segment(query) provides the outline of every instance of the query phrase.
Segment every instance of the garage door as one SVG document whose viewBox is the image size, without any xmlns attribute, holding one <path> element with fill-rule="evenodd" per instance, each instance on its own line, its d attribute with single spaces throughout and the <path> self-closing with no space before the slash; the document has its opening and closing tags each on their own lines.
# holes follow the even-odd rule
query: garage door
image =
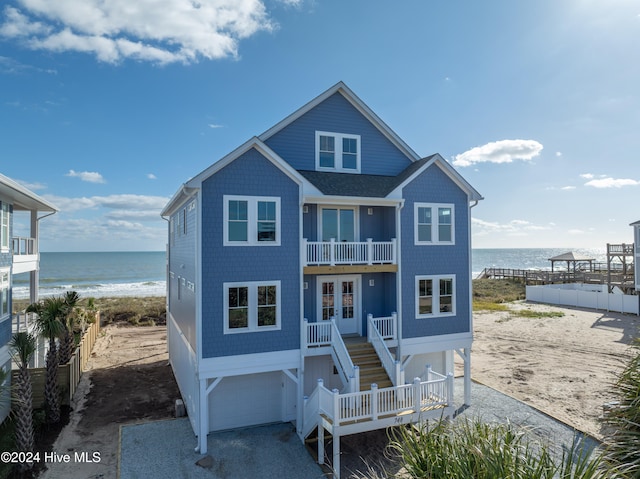
<svg viewBox="0 0 640 479">
<path fill-rule="evenodd" d="M 209 397 L 209 417 L 210 431 L 214 431 L 277 422 L 281 421 L 283 416 L 282 398 L 283 394 L 283 376 L 281 371 L 224 378 L 212 392 Z"/>
</svg>

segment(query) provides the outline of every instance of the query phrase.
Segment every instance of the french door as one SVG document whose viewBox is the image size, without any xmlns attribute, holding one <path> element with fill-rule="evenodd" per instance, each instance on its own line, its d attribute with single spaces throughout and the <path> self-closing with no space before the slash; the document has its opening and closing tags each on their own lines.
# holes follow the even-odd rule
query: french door
<svg viewBox="0 0 640 479">
<path fill-rule="evenodd" d="M 321 276 L 318 280 L 318 318 L 321 320 L 328 320 L 335 316 L 338 328 L 342 334 L 360 334 L 360 312 L 361 308 L 360 299 L 360 277 L 357 275 L 349 276 Z"/>
</svg>

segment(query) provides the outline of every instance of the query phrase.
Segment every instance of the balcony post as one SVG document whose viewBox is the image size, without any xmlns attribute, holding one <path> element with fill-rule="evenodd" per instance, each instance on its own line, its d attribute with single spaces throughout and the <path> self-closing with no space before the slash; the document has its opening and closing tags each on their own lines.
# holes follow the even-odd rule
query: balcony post
<svg viewBox="0 0 640 479">
<path fill-rule="evenodd" d="M 372 337 L 372 333 L 371 329 L 374 327 L 373 322 L 373 314 L 369 313 L 368 315 L 367 313 L 367 342 L 371 343 Z"/>
<path fill-rule="evenodd" d="M 391 317 L 392 315 L 391 335 L 394 340 L 398 339 L 398 333 L 397 335 L 398 327 L 398 313 L 396 312 L 392 312 Z"/>
<path fill-rule="evenodd" d="M 367 262 L 368 266 L 373 264 L 373 240 L 372 238 L 368 238 L 366 239 L 367 245 L 367 250 L 366 248 L 367 254 Z"/>
<path fill-rule="evenodd" d="M 413 385 L 414 407 L 414 412 L 419 414 L 421 411 L 421 390 L 420 392 L 421 386 L 421 382 L 419 377 L 415 377 L 413 381 Z"/>
<path fill-rule="evenodd" d="M 335 238 L 330 238 L 330 264 L 331 266 L 335 266 Z"/>
<path fill-rule="evenodd" d="M 392 264 L 397 264 L 397 242 L 396 238 L 392 238 L 391 240 L 392 246 Z"/>
<path fill-rule="evenodd" d="M 379 409 L 378 400 L 378 386 L 376 383 L 372 383 L 370 388 L 371 400 L 371 410 L 372 420 L 374 421 L 378 420 L 378 413 Z"/>
<path fill-rule="evenodd" d="M 303 267 L 308 266 L 309 259 L 308 244 L 308 240 L 305 238 L 302 239 L 301 250 L 301 262 Z"/>
</svg>

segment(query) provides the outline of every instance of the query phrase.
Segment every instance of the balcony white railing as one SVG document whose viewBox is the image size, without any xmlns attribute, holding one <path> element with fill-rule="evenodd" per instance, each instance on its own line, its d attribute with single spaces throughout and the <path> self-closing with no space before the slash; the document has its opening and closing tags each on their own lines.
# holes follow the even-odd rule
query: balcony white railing
<svg viewBox="0 0 640 479">
<path fill-rule="evenodd" d="M 303 346 L 307 348 L 330 346 L 332 338 L 332 330 L 330 321 L 324 321 L 311 323 L 304 317 L 304 322 L 305 336 L 306 340 Z"/>
<path fill-rule="evenodd" d="M 370 238 L 363 242 L 337 242 L 333 238 L 328 242 L 311 242 L 303 238 L 304 266 L 313 265 L 351 265 L 360 264 L 364 265 L 383 264 L 397 264 L 396 256 L 397 247 L 395 238 L 387 242 L 375 242 Z"/>
<path fill-rule="evenodd" d="M 373 317 L 370 313 L 368 316 L 368 320 L 371 319 L 371 324 L 376 331 L 378 331 L 384 340 L 393 340 L 397 339 L 397 313 L 392 313 L 392 315 L 387 317 Z M 370 333 L 371 329 L 367 332 Z"/>
<path fill-rule="evenodd" d="M 33 255 L 37 254 L 36 243 L 35 238 L 21 237 L 12 237 L 12 249 L 13 255 Z"/>
</svg>

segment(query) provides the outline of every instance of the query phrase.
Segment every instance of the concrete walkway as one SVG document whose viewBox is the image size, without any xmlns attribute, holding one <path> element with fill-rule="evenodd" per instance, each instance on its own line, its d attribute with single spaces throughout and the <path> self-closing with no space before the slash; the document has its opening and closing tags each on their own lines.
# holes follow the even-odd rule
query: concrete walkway
<svg viewBox="0 0 640 479">
<path fill-rule="evenodd" d="M 208 451 L 213 460 L 203 466 L 195 465 L 203 456 L 193 451 L 197 441 L 187 419 L 176 419 L 137 425 L 122 426 L 119 468 L 120 479 L 154 478 L 159 479 L 193 478 L 198 479 L 238 479 L 271 478 L 310 479 L 327 477 L 311 457 L 297 436 L 292 424 L 278 424 L 210 434 L 208 438 Z M 458 418 L 480 418 L 487 422 L 510 422 L 515 425 L 527 427 L 546 443 L 552 445 L 559 456 L 577 440 L 580 447 L 591 452 L 599 443 L 590 437 L 576 432 L 570 427 L 512 398 L 481 384 L 472 383 L 472 406 L 460 412 Z M 342 477 L 348 477 L 349 471 L 364 470 L 345 460 L 343 464 Z M 462 380 L 455 379 L 455 398 L 462 398 Z M 386 431 L 379 431 L 380 449 L 384 448 Z M 357 452 L 357 436 L 351 436 L 352 442 Z"/>
</svg>

